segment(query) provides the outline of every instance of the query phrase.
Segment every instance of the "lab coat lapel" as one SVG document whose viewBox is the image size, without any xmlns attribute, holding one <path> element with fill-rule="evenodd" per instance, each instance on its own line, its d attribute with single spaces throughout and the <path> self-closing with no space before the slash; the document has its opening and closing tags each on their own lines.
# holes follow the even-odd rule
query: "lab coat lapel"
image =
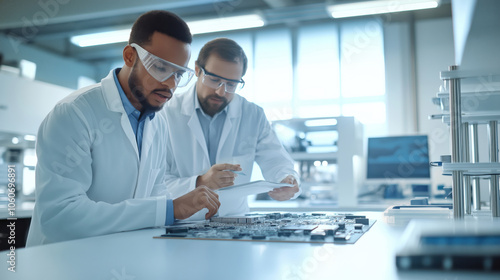
<svg viewBox="0 0 500 280">
<path fill-rule="evenodd" d="M 138 160 L 139 160 L 139 156 L 137 142 L 135 136 L 135 134 L 132 129 L 129 118 L 125 112 L 123 112 L 121 116 L 121 125 L 129 141 L 133 147 L 135 151 L 137 159 Z"/>
<path fill-rule="evenodd" d="M 121 113 L 121 119 L 120 123 L 123 130 L 134 149 L 136 154 L 137 160 L 139 159 L 138 149 L 135 134 L 132 129 L 130 122 L 124 108 L 116 85 L 114 80 L 113 73 L 114 70 L 112 70 L 107 77 L 103 78 L 101 82 L 103 90 L 103 93 L 105 100 L 107 106 L 110 111 Z"/>
</svg>

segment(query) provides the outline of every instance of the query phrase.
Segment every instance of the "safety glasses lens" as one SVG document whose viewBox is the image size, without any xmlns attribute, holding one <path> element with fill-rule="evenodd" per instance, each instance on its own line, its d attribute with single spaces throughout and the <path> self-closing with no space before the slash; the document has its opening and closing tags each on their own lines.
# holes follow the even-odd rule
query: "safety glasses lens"
<svg viewBox="0 0 500 280">
<path fill-rule="evenodd" d="M 203 76 L 202 83 L 211 88 L 216 89 L 220 88 L 221 86 L 225 86 L 225 91 L 229 93 L 238 93 L 244 86 L 244 81 L 239 82 L 226 80 L 216 76 L 209 74 L 205 73 L 207 71 L 202 68 L 203 72 Z"/>
<path fill-rule="evenodd" d="M 143 65 L 151 76 L 160 82 L 163 82 L 173 76 L 176 82 L 177 87 L 181 87 L 186 86 L 194 75 L 194 71 L 188 68 L 180 66 L 160 58 L 150 53 L 138 45 L 134 43 L 130 45 L 137 50 L 139 57 Z"/>
</svg>

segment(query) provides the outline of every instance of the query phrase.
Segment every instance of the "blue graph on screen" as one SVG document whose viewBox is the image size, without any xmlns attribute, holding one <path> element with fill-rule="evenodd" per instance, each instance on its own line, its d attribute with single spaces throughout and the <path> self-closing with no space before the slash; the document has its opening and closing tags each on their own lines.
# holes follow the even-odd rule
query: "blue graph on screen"
<svg viewBox="0 0 500 280">
<path fill-rule="evenodd" d="M 417 136 L 376 137 L 368 139 L 367 160 L 367 179 L 402 179 L 425 178 L 430 178 L 428 139 L 427 135 L 419 135 Z"/>
</svg>

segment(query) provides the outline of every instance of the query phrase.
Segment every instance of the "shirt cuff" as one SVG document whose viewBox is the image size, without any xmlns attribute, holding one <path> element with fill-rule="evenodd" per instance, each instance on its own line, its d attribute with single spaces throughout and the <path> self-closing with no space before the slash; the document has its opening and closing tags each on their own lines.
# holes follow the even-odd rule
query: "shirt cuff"
<svg viewBox="0 0 500 280">
<path fill-rule="evenodd" d="M 173 200 L 169 199 L 167 200 L 166 215 L 165 224 L 166 226 L 171 225 L 175 222 L 173 204 Z"/>
</svg>

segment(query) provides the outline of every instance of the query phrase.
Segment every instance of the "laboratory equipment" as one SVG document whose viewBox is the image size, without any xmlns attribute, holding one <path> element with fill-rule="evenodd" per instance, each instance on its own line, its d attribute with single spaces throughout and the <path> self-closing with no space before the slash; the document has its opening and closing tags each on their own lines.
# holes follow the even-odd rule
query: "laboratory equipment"
<svg viewBox="0 0 500 280">
<path fill-rule="evenodd" d="M 430 221 L 417 220 L 410 222 L 403 235 L 401 246 L 397 252 L 396 257 L 396 264 L 399 269 L 404 270 L 416 270 L 420 269 L 431 270 L 470 270 L 493 271 L 500 271 L 500 221 L 468 219 L 462 220 L 446 220 L 441 219 Z"/>
<path fill-rule="evenodd" d="M 423 196 L 430 196 L 430 176 L 428 139 L 427 135 L 409 135 L 407 136 L 375 137 L 368 138 L 367 149 L 366 169 L 367 171 L 366 175 L 365 192 L 359 195 L 362 197 L 374 197 L 388 199 L 401 199 L 406 197 Z"/>
<path fill-rule="evenodd" d="M 442 114 L 430 116 L 431 118 L 440 119 L 449 126 L 451 139 L 451 162 L 442 162 L 443 174 L 452 173 L 452 189 L 454 217 L 461 220 L 466 216 L 483 212 L 481 196 L 489 196 L 485 202 L 490 205 L 488 210 L 492 217 L 500 217 L 500 202 L 499 189 L 500 167 L 498 152 L 498 122 L 500 118 L 500 112 L 497 105 L 500 99 L 500 78 L 498 48 L 500 41 L 500 31 L 496 28 L 500 23 L 500 19 L 495 15 L 500 7 L 500 1 L 465 1 L 452 0 L 455 46 L 455 61 L 457 65 L 450 66 L 448 70 L 440 72 L 440 77 L 444 82 L 434 102 L 441 106 Z M 482 178 L 486 178 L 489 182 L 489 191 L 481 192 Z M 485 147 L 486 151 L 482 152 Z"/>
<path fill-rule="evenodd" d="M 452 189 L 454 212 L 454 218 L 461 218 L 481 209 L 481 202 L 480 179 L 485 178 L 489 179 L 490 198 L 489 203 L 491 212 L 493 217 L 500 217 L 499 177 L 500 173 L 500 165 L 498 155 L 498 123 L 500 116 L 497 108 L 490 106 L 500 99 L 500 73 L 480 70 L 470 71 L 462 71 L 456 66 L 450 66 L 449 71 L 441 71 L 441 79 L 445 81 L 437 95 L 443 114 L 432 116 L 432 118 L 440 119 L 450 127 L 451 143 L 451 162 L 442 162 L 443 174 L 452 174 Z M 489 160 L 480 162 L 480 127 L 486 127 Z M 442 92 L 449 91 L 448 97 Z"/>
<path fill-rule="evenodd" d="M 272 125 L 280 140 L 295 161 L 301 178 L 301 186 L 306 197 L 310 199 L 311 203 L 324 203 L 350 207 L 357 205 L 357 194 L 361 184 L 363 165 L 363 126 L 356 118 L 340 116 L 339 117 L 317 118 L 299 118 L 286 120 L 274 121 Z"/>
</svg>

